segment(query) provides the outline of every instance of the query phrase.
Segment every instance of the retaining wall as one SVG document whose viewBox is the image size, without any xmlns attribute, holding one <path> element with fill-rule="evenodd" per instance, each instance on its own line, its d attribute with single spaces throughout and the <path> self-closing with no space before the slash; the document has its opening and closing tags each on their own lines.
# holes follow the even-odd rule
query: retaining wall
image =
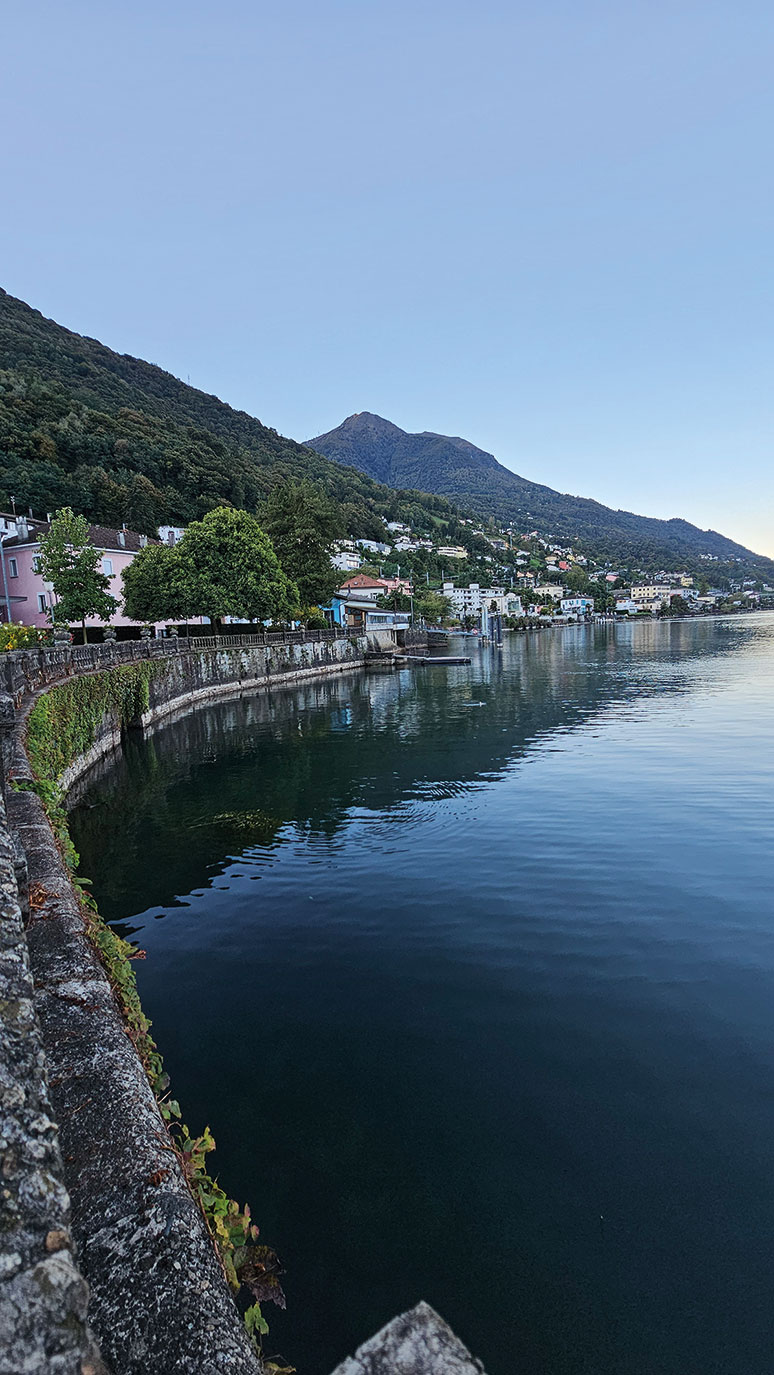
<svg viewBox="0 0 774 1375">
<path fill-rule="evenodd" d="M 24 872 L 8 831 L 4 799 L 0 796 L 0 1174 L 2 1178 L 0 1197 L 0 1375 L 58 1373 L 62 1375 L 94 1375 L 105 1370 L 87 1323 L 88 1288 L 73 1257 L 70 1208 L 57 1129 L 49 1093 L 47 1069 L 40 1025 L 35 1011 L 33 981 L 23 919 L 27 900 L 24 883 L 20 894 L 17 877 Z M 7 726 L 11 700 L 2 701 Z"/>
</svg>

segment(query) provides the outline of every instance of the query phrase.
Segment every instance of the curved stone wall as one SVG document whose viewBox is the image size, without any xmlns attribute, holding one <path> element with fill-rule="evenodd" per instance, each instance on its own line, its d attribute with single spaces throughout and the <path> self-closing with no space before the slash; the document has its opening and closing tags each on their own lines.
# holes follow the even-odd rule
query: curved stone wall
<svg viewBox="0 0 774 1375">
<path fill-rule="evenodd" d="M 25 1370 L 95 1375 L 105 1368 L 85 1317 L 87 1313 L 108 1368 L 125 1375 L 255 1375 L 261 1368 L 246 1334 L 198 1208 L 183 1177 L 153 1093 L 85 926 L 82 911 L 38 794 L 23 787 L 34 779 L 24 746 L 25 720 L 39 695 L 74 675 L 152 658 L 147 707 L 138 726 L 219 695 L 251 691 L 362 666 L 363 647 L 346 639 L 320 636 L 310 640 L 166 643 L 163 653 L 141 643 L 7 656 L 3 668 L 15 699 L 5 698 L 3 757 L 9 779 L 8 814 L 0 810 L 0 995 L 3 999 L 3 1039 L 0 1043 L 2 1166 L 10 1187 L 5 1189 L 6 1230 L 0 1264 L 0 1332 L 13 1336 L 6 1363 L 0 1350 L 0 1375 Z M 122 723 L 107 711 L 86 754 L 73 761 L 60 781 L 67 787 L 100 755 L 120 744 Z M 32 901 L 24 931 L 11 831 L 20 841 Z"/>
<path fill-rule="evenodd" d="M 121 734 L 216 696 L 261 691 L 307 678 L 361 668 L 366 652 L 389 645 L 325 634 L 93 646 L 5 655 L 1 667 L 10 696 L 0 698 L 0 730 L 8 815 L 0 797 L 0 1159 L 5 1186 L 0 1194 L 4 1235 L 0 1250 L 0 1343 L 0 1374 L 126 1375 L 259 1375 L 262 1366 L 246 1335 L 203 1219 L 183 1176 L 147 1077 L 84 922 L 83 911 L 46 815 L 24 747 L 26 717 L 39 696 L 71 676 L 151 659 L 146 699 L 138 718 L 129 724 L 109 709 L 95 727 L 89 748 L 62 773 L 59 784 L 69 787 L 103 754 L 120 746 Z M 405 1375 L 480 1370 L 433 1311 L 421 1305 L 373 1338 L 341 1371 L 393 1371 L 396 1359 Z"/>
</svg>

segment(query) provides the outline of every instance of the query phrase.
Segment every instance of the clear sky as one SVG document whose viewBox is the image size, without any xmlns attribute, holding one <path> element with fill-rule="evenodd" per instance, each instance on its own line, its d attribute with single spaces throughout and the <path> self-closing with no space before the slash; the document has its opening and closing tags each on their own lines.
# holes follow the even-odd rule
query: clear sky
<svg viewBox="0 0 774 1375">
<path fill-rule="evenodd" d="M 405 428 L 463 435 L 529 478 L 649 515 L 683 515 L 774 556 L 773 349 L 774 201 L 774 7 L 769 0 L 410 0 L 186 0 L 28 1 L 5 9 L 2 23 L 0 279 L 5 288 L 69 327 L 152 361 L 299 440 L 331 428 L 355 410 L 373 410 Z"/>
</svg>

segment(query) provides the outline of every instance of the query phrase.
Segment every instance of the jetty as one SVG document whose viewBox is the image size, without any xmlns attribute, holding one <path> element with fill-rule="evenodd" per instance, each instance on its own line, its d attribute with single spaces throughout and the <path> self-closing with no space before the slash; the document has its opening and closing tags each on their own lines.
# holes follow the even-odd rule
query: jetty
<svg viewBox="0 0 774 1375">
<path fill-rule="evenodd" d="M 403 656 L 407 662 L 414 663 L 419 663 L 427 665 L 469 665 L 471 662 L 471 658 L 467 656 L 461 656 L 449 655 L 445 656 L 425 655 L 414 655 L 411 654 Z"/>
</svg>

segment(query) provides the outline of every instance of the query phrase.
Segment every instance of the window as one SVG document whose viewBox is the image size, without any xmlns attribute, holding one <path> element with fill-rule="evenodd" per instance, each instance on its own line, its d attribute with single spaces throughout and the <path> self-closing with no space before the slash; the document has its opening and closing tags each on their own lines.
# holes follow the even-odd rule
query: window
<svg viewBox="0 0 774 1375">
<path fill-rule="evenodd" d="M 9 573 L 10 577 L 14 578 L 18 578 L 18 564 L 16 558 L 10 558 L 9 563 Z"/>
<path fill-rule="evenodd" d="M 41 559 L 39 555 L 35 555 L 32 560 L 32 566 L 33 570 L 36 574 L 40 573 L 41 569 Z"/>
<path fill-rule="evenodd" d="M 103 573 L 112 577 L 114 571 L 112 559 L 106 557 L 102 559 Z"/>
<path fill-rule="evenodd" d="M 44 613 L 47 611 L 47 607 L 45 594 L 38 594 L 38 606 L 39 612 Z"/>
</svg>

